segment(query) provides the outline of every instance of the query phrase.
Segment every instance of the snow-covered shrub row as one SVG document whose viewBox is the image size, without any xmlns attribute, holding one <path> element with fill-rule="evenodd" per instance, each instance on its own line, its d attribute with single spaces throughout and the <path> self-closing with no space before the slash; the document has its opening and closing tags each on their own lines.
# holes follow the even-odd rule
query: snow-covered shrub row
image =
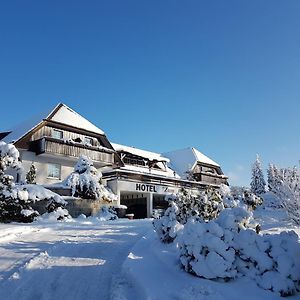
<svg viewBox="0 0 300 300">
<path fill-rule="evenodd" d="M 182 230 L 183 229 L 183 225 L 178 222 L 177 219 L 177 215 L 179 210 L 177 205 L 176 205 L 174 201 L 171 201 L 169 206 L 162 217 L 153 221 L 153 226 L 159 237 L 162 242 L 167 243 L 174 242 L 172 241 L 176 238 L 178 231 Z"/>
<path fill-rule="evenodd" d="M 178 194 L 174 195 L 168 195 L 167 198 L 170 201 L 174 201 L 178 208 L 176 215 L 177 217 L 177 221 L 182 224 L 185 224 L 190 217 L 198 217 L 203 221 L 207 221 L 216 218 L 220 211 L 224 208 L 221 196 L 217 190 L 212 188 L 208 188 L 204 190 L 199 192 L 199 194 L 194 194 L 189 191 L 182 189 Z"/>
<path fill-rule="evenodd" d="M 169 243 L 175 239 L 179 231 L 182 230 L 183 226 L 189 218 L 194 217 L 204 222 L 216 218 L 220 211 L 224 208 L 220 194 L 215 190 L 209 188 L 195 195 L 185 190 L 181 190 L 177 195 L 171 194 L 166 197 L 169 202 L 169 206 L 162 217 L 153 221 L 154 228 L 162 242 Z"/>
<path fill-rule="evenodd" d="M 299 290 L 300 272 L 300 259 L 299 254 L 300 250 L 300 246 L 298 242 L 298 237 L 294 232 L 284 233 L 277 235 L 260 235 L 250 229 L 246 229 L 251 217 L 251 212 L 239 207 L 233 209 L 228 208 L 222 211 L 217 219 L 207 222 L 200 222 L 194 218 L 189 219 L 178 239 L 178 245 L 180 253 L 180 262 L 186 271 L 195 275 L 209 279 L 223 279 L 227 280 L 239 276 L 248 276 L 256 281 L 260 287 L 279 293 L 283 296 L 292 294 Z"/>
<path fill-rule="evenodd" d="M 79 159 L 74 168 L 74 172 L 73 172 L 65 179 L 64 184 L 72 189 L 72 196 L 77 196 L 86 199 L 101 199 L 107 202 L 111 202 L 117 200 L 117 196 L 108 189 L 101 184 L 101 180 L 102 176 L 101 172 L 96 169 L 93 165 L 92 161 L 88 157 L 81 155 Z"/>
<path fill-rule="evenodd" d="M 247 205 L 248 209 L 250 209 L 254 210 L 260 205 L 263 203 L 263 199 L 259 196 L 256 195 L 250 191 L 250 189 L 243 187 L 233 186 L 229 188 L 229 187 L 222 185 L 220 189 L 225 207 L 230 207 L 243 206 L 243 204 Z"/>
</svg>

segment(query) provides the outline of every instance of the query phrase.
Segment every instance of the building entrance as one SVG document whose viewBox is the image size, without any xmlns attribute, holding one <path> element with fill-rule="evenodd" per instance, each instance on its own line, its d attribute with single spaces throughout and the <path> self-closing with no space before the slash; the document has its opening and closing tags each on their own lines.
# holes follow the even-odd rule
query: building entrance
<svg viewBox="0 0 300 300">
<path fill-rule="evenodd" d="M 127 210 L 126 212 L 127 214 L 132 213 L 134 214 L 134 219 L 138 219 L 147 218 L 147 198 L 145 197 L 140 197 L 143 195 L 121 195 L 121 204 L 127 206 Z"/>
</svg>

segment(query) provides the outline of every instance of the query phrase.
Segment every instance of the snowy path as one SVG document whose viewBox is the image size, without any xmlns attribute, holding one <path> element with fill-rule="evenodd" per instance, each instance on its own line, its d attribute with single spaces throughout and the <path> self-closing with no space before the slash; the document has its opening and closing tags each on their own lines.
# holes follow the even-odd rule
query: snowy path
<svg viewBox="0 0 300 300">
<path fill-rule="evenodd" d="M 147 220 L 132 221 L 122 220 L 112 222 L 100 223 L 77 222 L 57 224 L 15 225 L 0 225 L 0 299 L 11 300 L 16 299 L 21 300 L 66 299 L 110 299 L 111 291 L 111 285 L 119 275 L 123 263 L 134 245 L 151 227 L 151 222 Z"/>
</svg>

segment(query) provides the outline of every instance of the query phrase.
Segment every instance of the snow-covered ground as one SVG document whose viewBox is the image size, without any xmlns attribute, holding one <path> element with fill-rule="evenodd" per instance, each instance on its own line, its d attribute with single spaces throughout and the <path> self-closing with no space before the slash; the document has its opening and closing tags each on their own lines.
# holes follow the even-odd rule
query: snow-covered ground
<svg viewBox="0 0 300 300">
<path fill-rule="evenodd" d="M 57 223 L 49 222 L 40 222 L 29 224 L 0 224 L 0 299 L 11 300 L 82 299 L 140 300 L 144 299 L 161 300 L 175 299 L 180 300 L 190 299 L 203 300 L 254 300 L 283 299 L 275 294 L 257 287 L 256 283 L 246 278 L 242 278 L 228 282 L 221 282 L 203 279 L 190 275 L 181 269 L 174 244 L 162 244 L 153 230 L 151 220 L 123 220 L 100 222 L 95 219 L 82 219 L 78 218 L 68 222 Z M 255 214 L 260 220 L 264 232 L 276 233 L 283 230 L 295 230 L 300 235 L 299 228 L 286 221 L 286 215 L 281 211 L 264 210 L 258 209 Z M 292 300 L 300 299 L 300 294 L 287 298 Z"/>
<path fill-rule="evenodd" d="M 146 236 L 141 239 L 133 248 L 123 266 L 123 276 L 126 277 L 131 284 L 135 285 L 135 291 L 139 291 L 138 298 L 122 298 L 121 296 L 125 294 L 121 287 L 114 289 L 115 299 L 147 299 L 158 300 L 162 299 L 166 300 L 170 299 L 185 300 L 195 299 L 196 300 L 267 300 L 278 300 L 283 298 L 276 294 L 259 288 L 253 280 L 245 278 L 238 279 L 228 282 L 224 282 L 202 279 L 191 275 L 182 270 L 180 266 L 177 252 L 174 243 L 168 244 L 161 243 L 157 235 L 150 231 Z M 286 215 L 282 210 L 262 209 L 259 208 L 255 213 L 256 218 L 262 225 L 262 232 L 267 233 L 278 233 L 284 230 L 294 230 L 300 237 L 300 228 L 294 225 L 286 219 Z M 286 298 L 289 299 L 300 299 L 300 294 Z"/>
<path fill-rule="evenodd" d="M 90 221 L 86 219 L 72 222 L 56 223 L 17 224 L 0 224 L 0 300 L 7 300 L 17 299 L 21 300 L 66 299 L 110 299 L 111 291 L 111 283 L 120 282 L 120 270 L 134 244 L 147 232 L 152 228 L 151 221 L 147 220 L 139 220 L 135 221 L 123 220 L 104 222 Z"/>
</svg>

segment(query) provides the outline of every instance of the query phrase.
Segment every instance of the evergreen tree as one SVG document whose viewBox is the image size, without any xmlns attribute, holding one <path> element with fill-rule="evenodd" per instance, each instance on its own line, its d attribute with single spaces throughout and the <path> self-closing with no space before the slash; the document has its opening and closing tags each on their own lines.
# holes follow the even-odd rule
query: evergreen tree
<svg viewBox="0 0 300 300">
<path fill-rule="evenodd" d="M 32 222 L 34 218 L 38 215 L 31 207 L 28 192 L 24 189 L 16 188 L 15 185 L 13 176 L 5 174 L 6 169 L 20 169 L 19 153 L 15 146 L 11 144 L 7 144 L 3 142 L 0 142 L 0 222 L 9 222 L 13 221 L 22 222 Z"/>
<path fill-rule="evenodd" d="M 250 184 L 252 192 L 257 195 L 260 195 L 266 192 L 265 187 L 266 183 L 265 182 L 261 164 L 258 154 L 256 160 L 254 163 L 252 167 L 252 179 Z"/>
<path fill-rule="evenodd" d="M 35 184 L 36 182 L 36 168 L 34 164 L 32 162 L 32 164 L 30 168 L 30 169 L 26 175 L 26 182 L 29 184 Z"/>
</svg>

